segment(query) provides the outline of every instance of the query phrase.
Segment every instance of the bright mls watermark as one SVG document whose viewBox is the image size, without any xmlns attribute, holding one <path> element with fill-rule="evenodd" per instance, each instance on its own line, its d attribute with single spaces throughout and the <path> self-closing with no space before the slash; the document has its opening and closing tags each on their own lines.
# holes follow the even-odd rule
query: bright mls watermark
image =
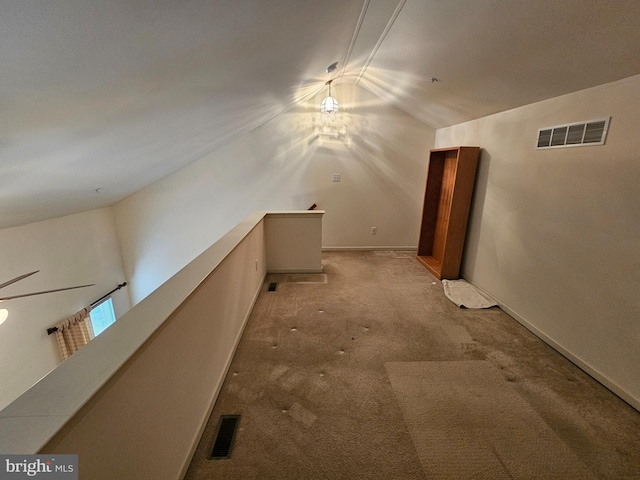
<svg viewBox="0 0 640 480">
<path fill-rule="evenodd" d="M 0 455 L 0 480 L 21 479 L 39 479 L 60 480 L 78 480 L 78 455 Z"/>
</svg>

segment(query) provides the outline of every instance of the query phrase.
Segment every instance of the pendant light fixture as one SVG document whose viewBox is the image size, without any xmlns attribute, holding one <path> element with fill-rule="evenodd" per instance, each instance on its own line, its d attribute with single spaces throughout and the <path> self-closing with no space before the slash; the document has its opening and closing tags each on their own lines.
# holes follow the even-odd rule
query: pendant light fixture
<svg viewBox="0 0 640 480">
<path fill-rule="evenodd" d="M 324 114 L 332 114 L 338 112 L 338 102 L 335 97 L 331 96 L 331 84 L 333 80 L 330 80 L 325 83 L 329 86 L 329 92 L 327 97 L 322 100 L 320 108 L 320 112 Z"/>
</svg>

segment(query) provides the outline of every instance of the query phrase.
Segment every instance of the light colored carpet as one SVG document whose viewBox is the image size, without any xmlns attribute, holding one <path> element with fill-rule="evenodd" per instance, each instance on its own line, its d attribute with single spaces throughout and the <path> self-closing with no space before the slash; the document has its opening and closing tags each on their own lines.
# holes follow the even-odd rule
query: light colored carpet
<svg viewBox="0 0 640 480">
<path fill-rule="evenodd" d="M 573 453 L 536 412 L 509 384 L 500 370 L 487 361 L 388 362 L 385 366 L 426 475 L 434 479 L 480 478 L 485 479 L 587 479 L 594 478 L 589 470 Z"/>
<path fill-rule="evenodd" d="M 594 477 L 607 480 L 640 479 L 640 414 L 559 355 L 499 309 L 460 309 L 445 297 L 439 281 L 415 259 L 415 252 L 381 251 L 324 252 L 323 274 L 269 274 L 247 325 L 213 411 L 184 480 L 308 480 L 404 480 L 488 478 L 523 478 L 586 479 Z M 242 415 L 229 460 L 209 460 L 220 415 Z M 278 282 L 277 291 L 268 291 L 269 282 Z"/>
<path fill-rule="evenodd" d="M 285 274 L 283 282 L 289 283 L 306 284 L 327 284 L 327 274 Z"/>
</svg>

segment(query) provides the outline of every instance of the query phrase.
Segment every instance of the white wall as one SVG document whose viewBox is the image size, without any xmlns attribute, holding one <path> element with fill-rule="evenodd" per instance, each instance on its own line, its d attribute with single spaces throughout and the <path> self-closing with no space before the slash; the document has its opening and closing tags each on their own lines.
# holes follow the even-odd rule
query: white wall
<svg viewBox="0 0 640 480">
<path fill-rule="evenodd" d="M 326 212 L 323 222 L 323 247 L 362 247 L 403 246 L 416 248 L 417 243 L 428 152 L 433 145 L 435 131 L 356 86 L 338 85 L 333 92 L 340 102 L 348 138 L 340 141 L 316 138 L 314 125 L 321 96 L 282 115 L 191 165 L 114 205 L 117 229 L 127 276 L 131 282 L 132 299 L 135 304 L 219 238 L 253 210 L 304 210 L 314 203 Z M 341 183 L 332 182 L 332 173 L 341 173 Z M 377 236 L 370 235 L 372 225 L 377 227 Z"/>
<path fill-rule="evenodd" d="M 0 283 L 35 270 L 41 272 L 0 290 L 0 297 L 78 285 L 96 283 L 93 287 L 18 299 L 2 302 L 2 308 L 9 310 L 9 317 L 0 327 L 0 410 L 59 364 L 61 360 L 54 335 L 48 337 L 46 329 L 86 306 L 125 280 L 111 209 L 101 209 L 13 228 L 0 230 Z M 127 311 L 130 303 L 126 288 L 114 294 L 114 307 L 118 316 Z"/>
<path fill-rule="evenodd" d="M 98 365 L 120 363 L 127 358 L 104 358 L 106 352 L 111 357 L 113 349 L 105 350 L 107 344 L 119 340 L 116 350 L 125 351 L 145 337 L 146 341 L 76 416 L 71 415 L 67 424 L 41 451 L 45 453 L 75 452 L 81 457 L 83 478 L 100 479 L 178 479 L 184 476 L 212 409 L 246 322 L 263 284 L 266 271 L 266 254 L 264 225 L 259 216 L 253 215 L 185 268 L 162 287 L 133 308 L 110 331 L 70 359 L 65 377 L 60 382 L 68 382 L 86 371 L 86 365 L 72 360 L 93 359 Z M 57 384 L 49 386 L 55 392 Z"/>
<path fill-rule="evenodd" d="M 295 273 L 322 273 L 322 223 L 323 211 L 319 210 L 309 211 L 273 213 L 267 215 L 264 222 L 267 263 L 267 272 Z"/>
<path fill-rule="evenodd" d="M 75 452 L 81 455 L 83 475 L 91 478 L 182 478 L 208 419 L 242 331 L 264 282 L 268 264 L 273 261 L 283 271 L 316 271 L 321 269 L 321 233 L 322 211 L 285 213 L 253 212 L 200 255 L 124 315 L 111 327 L 55 369 L 0 413 L 0 453 Z M 280 249 L 289 237 L 300 239 L 301 243 Z M 281 244 L 271 249 L 266 243 L 275 241 Z M 269 260 L 268 254 L 275 254 L 277 258 Z"/>
<path fill-rule="evenodd" d="M 322 95 L 234 141 L 205 158 L 120 202 L 111 209 L 101 209 L 0 231 L 0 283 L 29 271 L 40 269 L 40 273 L 2 290 L 3 295 L 96 282 L 96 287 L 12 301 L 2 305 L 10 311 L 9 319 L 0 327 L 0 360 L 4 366 L 0 375 L 0 409 L 60 363 L 54 337 L 46 335 L 46 329 L 126 280 L 130 285 L 114 295 L 116 314 L 120 315 L 130 308 L 129 294 L 136 304 L 254 210 L 307 209 L 313 202 L 326 211 L 323 223 L 323 246 L 328 247 L 416 247 L 428 151 L 433 146 L 435 131 L 356 86 L 338 85 L 333 91 L 340 101 L 349 137 L 340 141 L 317 138 L 314 132 L 317 108 Z M 341 173 L 341 183 L 332 182 L 332 173 Z M 377 236 L 369 235 L 372 225 L 378 228 Z"/>
<path fill-rule="evenodd" d="M 512 313 L 637 407 L 640 407 L 640 224 L 640 156 L 636 142 L 640 126 L 637 103 L 640 96 L 640 75 L 440 130 L 436 133 L 436 146 L 480 145 L 482 150 L 462 272 L 466 279 L 492 295 Z M 538 128 L 606 117 L 613 116 L 605 146 L 534 150 Z"/>
</svg>

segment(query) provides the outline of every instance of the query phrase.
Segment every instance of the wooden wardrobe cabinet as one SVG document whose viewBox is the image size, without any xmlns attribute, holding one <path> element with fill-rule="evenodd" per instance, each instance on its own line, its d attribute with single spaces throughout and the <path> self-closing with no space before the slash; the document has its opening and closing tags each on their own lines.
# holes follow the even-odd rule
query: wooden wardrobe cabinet
<svg viewBox="0 0 640 480">
<path fill-rule="evenodd" d="M 420 236 L 418 247 L 418 260 L 424 265 L 439 279 L 458 279 L 461 261 L 480 148 L 463 146 L 431 150 L 429 159 Z"/>
</svg>

